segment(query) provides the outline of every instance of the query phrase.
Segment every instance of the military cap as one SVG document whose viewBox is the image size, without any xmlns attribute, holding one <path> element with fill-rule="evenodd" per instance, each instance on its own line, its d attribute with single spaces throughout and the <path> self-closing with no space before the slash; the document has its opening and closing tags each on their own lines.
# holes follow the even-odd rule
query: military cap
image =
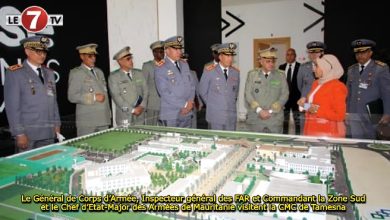
<svg viewBox="0 0 390 220">
<path fill-rule="evenodd" d="M 90 44 L 83 45 L 76 47 L 76 50 L 78 50 L 80 54 L 98 54 L 96 50 L 96 49 L 98 46 L 98 45 L 94 43 L 90 43 Z"/>
<path fill-rule="evenodd" d="M 317 41 L 312 41 L 310 42 L 306 45 L 306 47 L 308 52 L 311 53 L 316 53 L 324 51 L 326 46 L 325 45 L 323 42 Z"/>
<path fill-rule="evenodd" d="M 48 50 L 49 38 L 44 36 L 33 36 L 21 40 L 20 42 L 23 46 L 25 48 L 30 48 L 38 50 Z"/>
<path fill-rule="evenodd" d="M 211 44 L 210 48 L 213 52 L 217 52 L 218 48 L 218 47 L 220 44 L 221 43 L 216 43 L 212 45 Z"/>
<path fill-rule="evenodd" d="M 163 48 L 164 46 L 164 42 L 162 41 L 158 41 L 154 42 L 150 45 L 150 49 L 153 50 L 157 48 Z"/>
<path fill-rule="evenodd" d="M 132 54 L 130 52 L 130 48 L 131 47 L 127 46 L 123 48 L 116 53 L 113 57 L 114 60 L 118 60 L 122 58 L 127 56 L 131 56 Z"/>
<path fill-rule="evenodd" d="M 165 48 L 170 47 L 177 49 L 182 49 L 184 47 L 182 43 L 183 41 L 183 37 L 179 36 L 174 36 L 169 38 L 164 41 L 164 46 Z"/>
<path fill-rule="evenodd" d="M 259 57 L 269 59 L 276 59 L 277 57 L 276 58 L 276 53 L 277 49 L 273 47 L 271 47 L 261 50 L 259 50 Z"/>
<path fill-rule="evenodd" d="M 236 55 L 235 50 L 237 47 L 238 46 L 234 43 L 223 43 L 225 44 L 221 44 L 217 47 L 217 51 L 219 54 L 223 53 L 221 54 L 230 55 Z"/>
<path fill-rule="evenodd" d="M 352 47 L 354 52 L 356 53 L 358 52 L 362 52 L 372 48 L 373 47 L 375 47 L 376 43 L 374 41 L 367 39 L 360 39 L 352 41 L 351 46 Z"/>
</svg>

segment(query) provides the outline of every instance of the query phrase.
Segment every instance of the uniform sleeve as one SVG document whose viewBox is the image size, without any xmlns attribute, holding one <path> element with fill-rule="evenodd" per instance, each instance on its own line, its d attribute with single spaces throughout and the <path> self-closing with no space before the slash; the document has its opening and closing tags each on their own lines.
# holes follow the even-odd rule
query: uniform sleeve
<svg viewBox="0 0 390 220">
<path fill-rule="evenodd" d="M 259 107 L 260 107 L 260 103 L 258 103 L 255 99 L 252 94 L 253 88 L 254 79 L 253 78 L 253 74 L 251 70 L 249 73 L 248 71 L 248 76 L 246 80 L 245 86 L 245 90 L 244 95 L 246 101 L 252 110 L 256 111 L 256 108 Z"/>
<path fill-rule="evenodd" d="M 81 73 L 76 70 L 71 70 L 69 74 L 68 89 L 68 100 L 72 103 L 78 104 L 91 105 L 95 103 L 94 97 L 94 93 L 83 93 L 83 89 L 82 88 L 84 80 L 83 79 Z"/>
<path fill-rule="evenodd" d="M 123 99 L 120 94 L 120 88 L 117 82 L 115 82 L 115 76 L 112 74 L 110 74 L 108 81 L 110 94 L 113 99 L 115 103 L 117 108 L 122 109 L 128 108 L 128 112 L 131 112 L 133 108 L 130 104 L 131 103 L 125 102 L 127 101 Z"/>
<path fill-rule="evenodd" d="M 383 102 L 383 110 L 384 114 L 390 115 L 390 75 L 389 68 L 386 64 L 386 66 L 382 68 L 380 72 L 376 73 L 380 75 L 380 90 L 381 98 Z"/>
<path fill-rule="evenodd" d="M 280 112 L 283 108 L 283 107 L 287 101 L 289 97 L 289 88 L 288 86 L 286 77 L 280 75 L 281 81 L 281 92 L 278 100 L 272 104 L 272 107 L 273 111 L 278 112 Z"/>
<path fill-rule="evenodd" d="M 142 77 L 143 80 L 141 86 L 142 88 L 143 100 L 141 104 L 142 107 L 145 108 L 146 108 L 148 100 L 149 93 L 148 88 L 147 82 L 143 74 L 141 74 L 140 77 Z"/>
<path fill-rule="evenodd" d="M 340 82 L 340 83 L 337 84 L 329 89 L 332 89 L 334 95 L 330 98 L 326 99 L 331 101 L 331 104 L 329 109 L 325 108 L 321 108 L 321 105 L 318 109 L 316 116 L 320 118 L 324 118 L 328 120 L 337 121 L 342 121 L 345 119 L 346 113 L 346 105 L 347 89 L 345 85 Z"/>
<path fill-rule="evenodd" d="M 5 75 L 4 94 L 5 108 L 7 117 L 11 132 L 13 136 L 24 134 L 25 131 L 24 124 L 22 124 L 21 115 L 21 98 L 22 100 L 20 89 L 20 82 L 17 78 L 17 74 L 7 70 Z"/>
<path fill-rule="evenodd" d="M 351 100 L 351 85 L 352 87 L 350 80 L 351 75 L 350 77 L 350 75 L 352 70 L 350 67 L 347 72 L 346 87 L 348 92 L 349 89 L 349 91 L 346 98 L 347 107 L 348 109 L 350 98 Z M 347 112 L 350 112 L 349 108 L 348 110 L 347 108 Z"/>
<path fill-rule="evenodd" d="M 170 82 L 168 78 L 165 73 L 163 73 L 161 68 L 157 67 L 156 69 L 155 67 L 155 75 L 156 87 L 159 94 L 160 94 L 161 100 L 175 107 L 180 109 L 184 107 L 187 101 L 187 100 L 183 102 L 175 93 L 171 91 L 170 86 Z M 194 88 L 190 88 L 193 90 L 194 92 Z"/>
<path fill-rule="evenodd" d="M 59 111 L 57 99 L 57 95 L 55 95 L 54 100 L 54 124 L 55 126 L 60 127 L 61 125 L 61 121 Z M 58 92 L 54 93 L 57 94 L 57 93 Z"/>
<path fill-rule="evenodd" d="M 301 93 L 301 97 L 306 97 L 307 94 L 304 95 L 303 92 L 303 80 L 304 76 L 303 78 L 304 73 L 303 69 L 305 68 L 305 64 L 304 64 L 300 65 L 300 66 L 298 70 L 297 77 L 297 84 L 298 88 Z"/>
<path fill-rule="evenodd" d="M 198 91 L 200 96 L 205 104 L 207 105 L 208 97 L 209 88 L 210 84 L 210 73 L 204 70 L 204 72 L 202 74 L 201 79 L 198 85 Z"/>
</svg>

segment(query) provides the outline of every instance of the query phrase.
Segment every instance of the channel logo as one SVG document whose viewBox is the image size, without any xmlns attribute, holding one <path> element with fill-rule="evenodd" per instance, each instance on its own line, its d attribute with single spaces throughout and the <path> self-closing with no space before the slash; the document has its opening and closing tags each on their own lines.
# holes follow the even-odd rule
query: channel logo
<svg viewBox="0 0 390 220">
<path fill-rule="evenodd" d="M 46 10 L 41 7 L 37 6 L 30 6 L 23 11 L 20 15 L 6 15 L 6 25 L 15 26 L 21 26 L 27 31 L 33 33 L 41 32 L 43 30 L 48 26 L 63 26 L 63 14 L 55 14 L 49 15 Z"/>
</svg>

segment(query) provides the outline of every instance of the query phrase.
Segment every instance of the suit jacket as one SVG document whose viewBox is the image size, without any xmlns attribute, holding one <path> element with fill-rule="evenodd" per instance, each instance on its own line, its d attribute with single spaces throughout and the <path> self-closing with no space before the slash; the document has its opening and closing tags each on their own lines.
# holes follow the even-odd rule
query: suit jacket
<svg viewBox="0 0 390 220">
<path fill-rule="evenodd" d="M 312 103 L 320 106 L 318 109 L 317 113 L 311 114 L 307 112 L 305 116 L 304 135 L 320 136 L 337 137 L 345 137 L 346 131 L 344 122 L 346 115 L 346 99 L 348 91 L 345 85 L 337 79 L 334 79 L 323 84 L 319 90 L 315 93 Z M 317 79 L 313 84 L 311 90 L 308 95 L 307 99 L 312 92 L 319 86 Z"/>
<path fill-rule="evenodd" d="M 83 64 L 71 70 L 69 74 L 68 91 L 68 100 L 72 103 L 76 103 L 76 126 L 86 126 L 91 127 L 111 125 L 111 113 L 109 105 L 109 101 L 107 89 L 107 85 L 104 74 L 99 68 L 95 67 L 94 68 L 97 78 L 93 75 L 91 71 L 87 69 Z M 103 103 L 98 102 L 94 100 L 95 93 L 100 93 L 105 95 L 105 99 Z"/>
<path fill-rule="evenodd" d="M 211 66 L 205 68 L 200 81 L 199 86 L 199 93 L 206 105 L 206 119 L 209 123 L 213 123 L 225 125 L 227 121 L 236 121 L 237 117 L 236 109 L 236 105 L 239 89 L 240 80 L 239 71 L 233 67 L 229 67 L 228 79 L 226 81 L 223 71 L 219 65 L 211 64 Z"/>
<path fill-rule="evenodd" d="M 195 82 L 191 74 L 188 63 L 182 59 L 178 61 L 181 71 L 179 71 L 175 65 L 166 57 L 165 59 L 155 66 L 155 77 L 157 90 L 160 95 L 161 99 L 160 112 L 160 120 L 173 120 L 177 119 L 181 117 L 180 110 L 184 107 L 186 102 L 190 100 L 194 100 L 195 94 Z M 192 116 L 192 110 L 187 114 Z"/>
<path fill-rule="evenodd" d="M 292 78 L 291 83 L 292 84 L 288 83 L 289 87 L 289 97 L 285 105 L 285 110 L 289 110 L 291 109 L 294 111 L 298 111 L 298 107 L 297 102 L 301 97 L 301 93 L 299 89 L 298 90 L 297 77 L 300 66 L 300 63 L 296 62 L 294 68 L 294 69 L 292 72 Z M 280 70 L 285 71 L 288 67 L 287 63 L 285 63 L 279 66 L 279 68 Z"/>
<path fill-rule="evenodd" d="M 7 70 L 6 72 L 4 88 L 4 94 L 5 108 L 12 136 L 24 134 L 31 140 L 40 140 L 55 138 L 54 126 L 60 126 L 60 117 L 57 102 L 54 72 L 50 69 L 44 66 L 41 67 L 42 72 L 44 79 L 44 84 L 42 84 L 36 72 L 29 66 L 25 60 L 23 63 L 23 67 L 13 70 Z"/>
</svg>

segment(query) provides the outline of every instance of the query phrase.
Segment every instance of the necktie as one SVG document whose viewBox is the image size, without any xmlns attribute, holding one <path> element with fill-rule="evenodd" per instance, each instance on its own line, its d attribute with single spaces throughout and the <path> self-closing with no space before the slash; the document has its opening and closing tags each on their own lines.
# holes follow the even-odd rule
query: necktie
<svg viewBox="0 0 390 220">
<path fill-rule="evenodd" d="M 361 69 L 359 73 L 360 73 L 360 75 L 363 73 L 364 69 L 365 66 L 363 65 L 361 65 Z"/>
<path fill-rule="evenodd" d="M 292 70 L 291 65 L 290 63 L 287 71 L 287 81 L 289 86 L 291 86 L 291 80 Z"/>
<path fill-rule="evenodd" d="M 132 73 L 130 72 L 128 72 L 127 75 L 132 82 Z"/>
<path fill-rule="evenodd" d="M 227 71 L 226 67 L 225 69 L 223 69 L 224 74 L 226 81 L 228 78 Z"/>
<path fill-rule="evenodd" d="M 268 78 L 268 73 L 265 73 L 265 78 Z"/>
<path fill-rule="evenodd" d="M 180 73 L 181 71 L 177 61 L 175 61 L 175 64 L 177 68 L 179 71 Z"/>
<path fill-rule="evenodd" d="M 91 70 L 92 74 L 96 77 L 94 78 L 97 78 L 97 76 L 94 70 L 93 69 L 92 67 Z"/>
<path fill-rule="evenodd" d="M 41 68 L 37 68 L 38 74 L 39 77 L 42 83 L 43 85 L 44 83 L 44 78 L 42 73 Z"/>
</svg>

